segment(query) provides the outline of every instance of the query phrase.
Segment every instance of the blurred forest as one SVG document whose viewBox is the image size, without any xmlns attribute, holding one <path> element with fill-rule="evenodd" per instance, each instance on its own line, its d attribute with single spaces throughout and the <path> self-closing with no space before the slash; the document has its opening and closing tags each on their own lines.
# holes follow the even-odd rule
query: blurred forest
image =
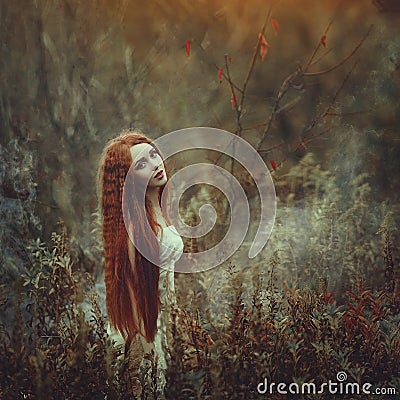
<svg viewBox="0 0 400 400">
<path fill-rule="evenodd" d="M 270 167 L 277 193 L 277 219 L 269 244 L 257 258 L 251 261 L 239 255 L 227 265 L 251 266 L 259 273 L 261 264 L 273 265 L 273 273 L 269 269 L 270 304 L 279 288 L 312 288 L 322 295 L 335 292 L 338 303 L 347 303 L 346 291 L 364 279 L 375 290 L 399 291 L 400 259 L 397 243 L 399 239 L 400 145 L 400 11 L 395 1 L 383 1 L 240 0 L 181 0 L 140 2 L 135 0 L 96 1 L 64 0 L 0 0 L 0 159 L 0 236 L 2 275 L 1 284 L 12 290 L 0 298 L 4 304 L 1 313 L 4 325 L 17 320 L 14 305 L 26 300 L 17 299 L 22 287 L 11 287 L 23 275 L 33 280 L 33 259 L 47 246 L 53 246 L 52 233 L 64 228 L 68 233 L 68 250 L 76 271 L 91 273 L 98 282 L 98 290 L 102 290 L 102 246 L 97 224 L 96 176 L 100 154 L 106 142 L 126 128 L 138 129 L 155 138 L 174 130 L 194 126 L 210 126 L 238 133 L 238 107 L 232 104 L 232 88 L 227 78 L 228 69 L 239 103 L 240 89 L 246 81 L 246 94 L 240 114 L 240 135 L 257 148 Z M 212 328 L 214 335 L 225 312 L 229 314 L 235 299 L 219 288 L 226 284 L 225 275 L 218 268 L 206 275 L 177 277 L 182 304 L 214 324 Z M 210 200 L 213 196 L 192 191 L 183 213 L 188 220 L 196 218 L 197 203 Z M 246 77 L 266 17 L 267 52 L 262 60 L 259 51 L 247 82 Z M 256 287 L 256 275 L 244 272 L 240 298 L 251 303 L 250 287 Z M 172 171 L 193 160 L 188 156 L 174 160 Z M 250 203 L 257 218 L 257 197 L 249 187 Z M 381 381 L 390 382 L 388 376 L 397 368 L 394 364 Z M 218 317 L 210 315 L 203 304 L 209 304 Z M 400 345 L 394 343 L 388 352 L 399 351 Z M 217 72 L 222 66 L 224 75 L 220 80 Z M 380 368 L 371 362 L 370 372 Z M 279 28 L 273 26 L 271 18 L 278 22 Z"/>
<path fill-rule="evenodd" d="M 243 81 L 263 23 L 271 4 L 264 1 L 253 1 L 245 4 L 239 1 L 149 2 L 143 7 L 131 1 L 121 0 L 112 3 L 104 1 L 89 3 L 78 1 L 30 1 L 1 2 L 1 152 L 2 156 L 1 187 L 4 229 L 14 237 L 41 236 L 48 240 L 59 218 L 63 219 L 82 254 L 95 245 L 91 233 L 91 214 L 96 209 L 95 178 L 99 155 L 107 139 L 128 127 L 138 128 L 153 137 L 187 126 L 212 126 L 235 132 L 237 119 L 231 108 L 229 84 L 218 80 L 216 66 L 224 66 L 224 54 L 232 56 L 231 74 L 234 83 Z M 380 11 L 372 2 L 345 1 L 336 9 L 337 2 L 285 1 L 274 6 L 272 16 L 281 24 L 277 37 L 269 25 L 266 33 L 270 46 L 265 61 L 258 60 L 249 83 L 246 109 L 242 119 L 246 130 L 242 135 L 254 145 L 258 145 L 262 135 L 258 126 L 266 121 L 283 81 L 310 57 L 331 19 L 335 17 L 326 40 L 328 53 L 313 70 L 325 70 L 349 55 L 373 23 L 372 32 L 352 59 L 331 73 L 296 83 L 305 87 L 292 95 L 293 104 L 288 112 L 280 114 L 262 147 L 267 149 L 284 140 L 286 149 L 262 154 L 277 161 L 289 157 L 279 172 L 286 172 L 307 151 L 313 151 L 321 165 L 335 172 L 338 184 L 345 188 L 361 172 L 369 173 L 375 200 L 380 201 L 399 193 L 398 125 L 400 44 L 397 13 Z M 358 62 L 332 109 L 337 115 L 328 134 L 296 152 L 293 145 L 304 127 L 333 96 L 354 62 Z M 2 248 L 10 250 L 10 237 L 2 233 Z M 190 58 L 185 51 L 185 40 L 192 42 Z"/>
</svg>

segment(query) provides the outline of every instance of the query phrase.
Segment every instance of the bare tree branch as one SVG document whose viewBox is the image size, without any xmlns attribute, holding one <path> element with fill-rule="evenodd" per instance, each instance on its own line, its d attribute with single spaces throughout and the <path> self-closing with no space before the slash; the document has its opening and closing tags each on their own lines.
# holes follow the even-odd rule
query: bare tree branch
<svg viewBox="0 0 400 400">
<path fill-rule="evenodd" d="M 359 43 L 355 46 L 348 56 L 327 70 L 314 73 L 307 72 L 308 66 L 317 64 L 315 63 L 323 58 L 321 58 L 316 61 L 314 59 L 318 49 L 320 48 L 320 44 L 317 45 L 305 68 L 303 68 L 299 64 L 297 70 L 287 77 L 282 84 L 277 96 L 272 110 L 265 127 L 264 133 L 257 147 L 257 151 L 261 151 L 261 147 L 267 135 L 271 128 L 276 116 L 277 115 L 291 105 L 291 102 L 283 106 L 280 106 L 281 101 L 288 92 L 290 88 L 297 88 L 294 83 L 297 79 L 301 79 L 305 77 L 318 76 L 326 74 L 341 66 L 351 58 L 360 48 L 362 46 L 372 30 L 372 25 L 370 27 Z M 327 116 L 333 104 L 336 100 L 339 93 L 343 87 L 344 83 L 348 80 L 349 76 L 354 69 L 354 65 L 349 74 L 346 76 L 338 90 L 334 96 L 334 100 L 326 111 L 313 120 L 303 133 L 308 132 L 322 119 Z M 325 30 L 325 34 L 328 32 L 333 20 L 332 18 Z"/>
<path fill-rule="evenodd" d="M 325 70 L 316 72 L 304 72 L 303 75 L 308 77 L 310 76 L 314 76 L 323 75 L 328 73 L 340 67 L 341 66 L 351 58 L 358 50 L 363 44 L 369 35 L 372 30 L 373 26 L 374 25 L 371 25 L 367 32 L 357 45 L 353 49 L 348 56 L 347 56 L 338 63 L 331 67 Z"/>
</svg>

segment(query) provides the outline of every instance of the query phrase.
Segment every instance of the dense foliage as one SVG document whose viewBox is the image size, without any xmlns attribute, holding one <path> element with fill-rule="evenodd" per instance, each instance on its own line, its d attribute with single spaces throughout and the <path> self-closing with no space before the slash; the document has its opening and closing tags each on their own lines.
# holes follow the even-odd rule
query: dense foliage
<svg viewBox="0 0 400 400">
<path fill-rule="evenodd" d="M 244 269 L 231 263 L 202 274 L 176 277 L 181 313 L 197 321 L 211 334 L 215 343 L 204 350 L 198 343 L 191 325 L 181 317 L 173 328 L 174 340 L 168 374 L 168 398 L 227 398 L 257 398 L 257 385 L 266 378 L 271 382 L 313 382 L 317 385 L 335 378 L 339 371 L 347 372 L 349 382 L 370 382 L 374 387 L 399 388 L 400 346 L 399 332 L 400 306 L 398 259 L 399 255 L 391 243 L 399 237 L 388 205 L 379 226 L 374 226 L 369 217 L 377 213 L 369 206 L 368 184 L 361 178 L 354 183 L 352 206 L 345 209 L 345 202 L 335 205 L 333 197 L 340 198 L 328 173 L 314 166 L 301 178 L 313 183 L 310 190 L 316 190 L 315 182 L 323 180 L 330 190 L 307 195 L 305 203 L 290 196 L 277 214 L 278 224 L 269 245 L 270 256 Z M 52 235 L 53 244 L 50 249 L 39 240 L 32 242 L 28 248 L 32 264 L 26 275 L 17 281 L 11 290 L 14 294 L 13 324 L 1 327 L 1 358 L 0 377 L 2 398 L 69 398 L 129 398 L 130 378 L 122 349 L 113 343 L 106 333 L 107 317 L 104 312 L 104 298 L 83 266 L 70 257 L 66 229 L 61 225 L 60 232 Z M 298 215 L 298 207 L 306 208 L 306 202 L 310 209 L 319 210 L 314 217 L 310 215 L 308 227 L 309 237 L 291 227 Z M 182 345 L 185 336 L 191 338 L 196 350 L 192 355 L 197 361 L 188 369 Z M 157 391 L 146 377 L 152 372 L 143 370 L 143 398 L 158 398 Z M 279 222 L 284 216 L 285 232 L 294 240 L 291 247 L 281 238 Z M 287 182 L 300 179 L 295 170 L 281 182 L 282 194 Z M 8 289 L 2 285 L 2 308 L 7 307 Z M 297 249 L 295 245 L 298 236 L 303 238 L 303 244 Z M 345 232 L 346 242 L 342 243 L 340 232 Z"/>
</svg>

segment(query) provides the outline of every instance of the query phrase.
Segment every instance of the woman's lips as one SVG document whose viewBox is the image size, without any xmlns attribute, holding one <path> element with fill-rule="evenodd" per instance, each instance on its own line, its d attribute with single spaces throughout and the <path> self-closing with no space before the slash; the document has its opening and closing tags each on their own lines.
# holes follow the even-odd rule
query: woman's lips
<svg viewBox="0 0 400 400">
<path fill-rule="evenodd" d="M 159 179 L 159 180 L 163 178 L 164 173 L 163 171 L 159 171 L 154 177 L 155 179 Z"/>
</svg>

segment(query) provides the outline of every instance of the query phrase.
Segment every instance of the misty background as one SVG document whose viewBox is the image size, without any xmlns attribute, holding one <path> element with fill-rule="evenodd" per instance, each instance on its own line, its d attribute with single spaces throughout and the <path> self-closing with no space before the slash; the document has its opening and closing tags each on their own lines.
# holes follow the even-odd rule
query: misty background
<svg viewBox="0 0 400 400">
<path fill-rule="evenodd" d="M 185 0 L 139 2 L 126 0 L 85 2 L 77 0 L 60 1 L 10 1 L 0 0 L 0 74 L 1 78 L 0 113 L 0 239 L 3 282 L 10 282 L 22 273 L 29 257 L 24 247 L 28 240 L 39 238 L 47 243 L 60 218 L 64 221 L 71 241 L 71 251 L 87 270 L 97 275 L 102 271 L 101 241 L 95 231 L 96 193 L 96 176 L 100 154 L 107 140 L 117 135 L 125 128 L 135 128 L 154 138 L 174 130 L 194 126 L 210 126 L 235 132 L 237 125 L 236 116 L 231 104 L 231 90 L 227 81 L 217 79 L 218 67 L 225 67 L 224 55 L 232 56 L 230 71 L 233 82 L 242 87 L 264 21 L 272 5 L 271 17 L 279 22 L 277 35 L 268 21 L 265 36 L 270 46 L 263 62 L 259 55 L 249 81 L 242 123 L 244 128 L 242 136 L 256 147 L 263 139 L 260 153 L 270 167 L 277 189 L 278 209 L 291 209 L 290 215 L 280 214 L 276 227 L 276 237 L 288 237 L 290 231 L 306 227 L 315 211 L 297 206 L 308 193 L 303 181 L 297 179 L 303 172 L 327 171 L 318 180 L 325 188 L 323 194 L 336 192 L 338 202 L 350 202 L 354 180 L 363 173 L 370 189 L 366 201 L 373 216 L 373 229 L 378 228 L 384 215 L 382 204 L 398 209 L 399 191 L 399 160 L 400 14 L 392 2 L 352 1 L 300 1 L 288 0 L 277 2 L 261 1 Z M 320 45 L 314 72 L 327 70 L 343 61 L 342 65 L 329 72 L 299 80 L 288 95 L 287 109 L 276 118 L 267 137 L 263 138 L 263 126 L 268 120 L 282 84 L 289 75 L 306 63 L 331 22 L 326 38 L 326 47 Z M 328 105 L 339 92 L 330 112 L 314 133 L 326 132 L 303 146 L 298 146 L 303 132 L 320 110 Z M 210 200 L 204 193 L 193 192 L 200 202 Z M 188 201 L 185 212 L 189 218 L 194 216 Z M 184 45 L 188 39 L 192 45 L 189 57 Z M 192 159 L 175 160 L 174 168 Z M 360 48 L 346 61 L 346 57 L 361 43 Z M 275 172 L 270 165 L 272 159 L 279 166 Z M 301 253 L 302 243 L 298 241 L 295 248 Z M 258 202 L 254 199 L 255 220 Z"/>
</svg>

